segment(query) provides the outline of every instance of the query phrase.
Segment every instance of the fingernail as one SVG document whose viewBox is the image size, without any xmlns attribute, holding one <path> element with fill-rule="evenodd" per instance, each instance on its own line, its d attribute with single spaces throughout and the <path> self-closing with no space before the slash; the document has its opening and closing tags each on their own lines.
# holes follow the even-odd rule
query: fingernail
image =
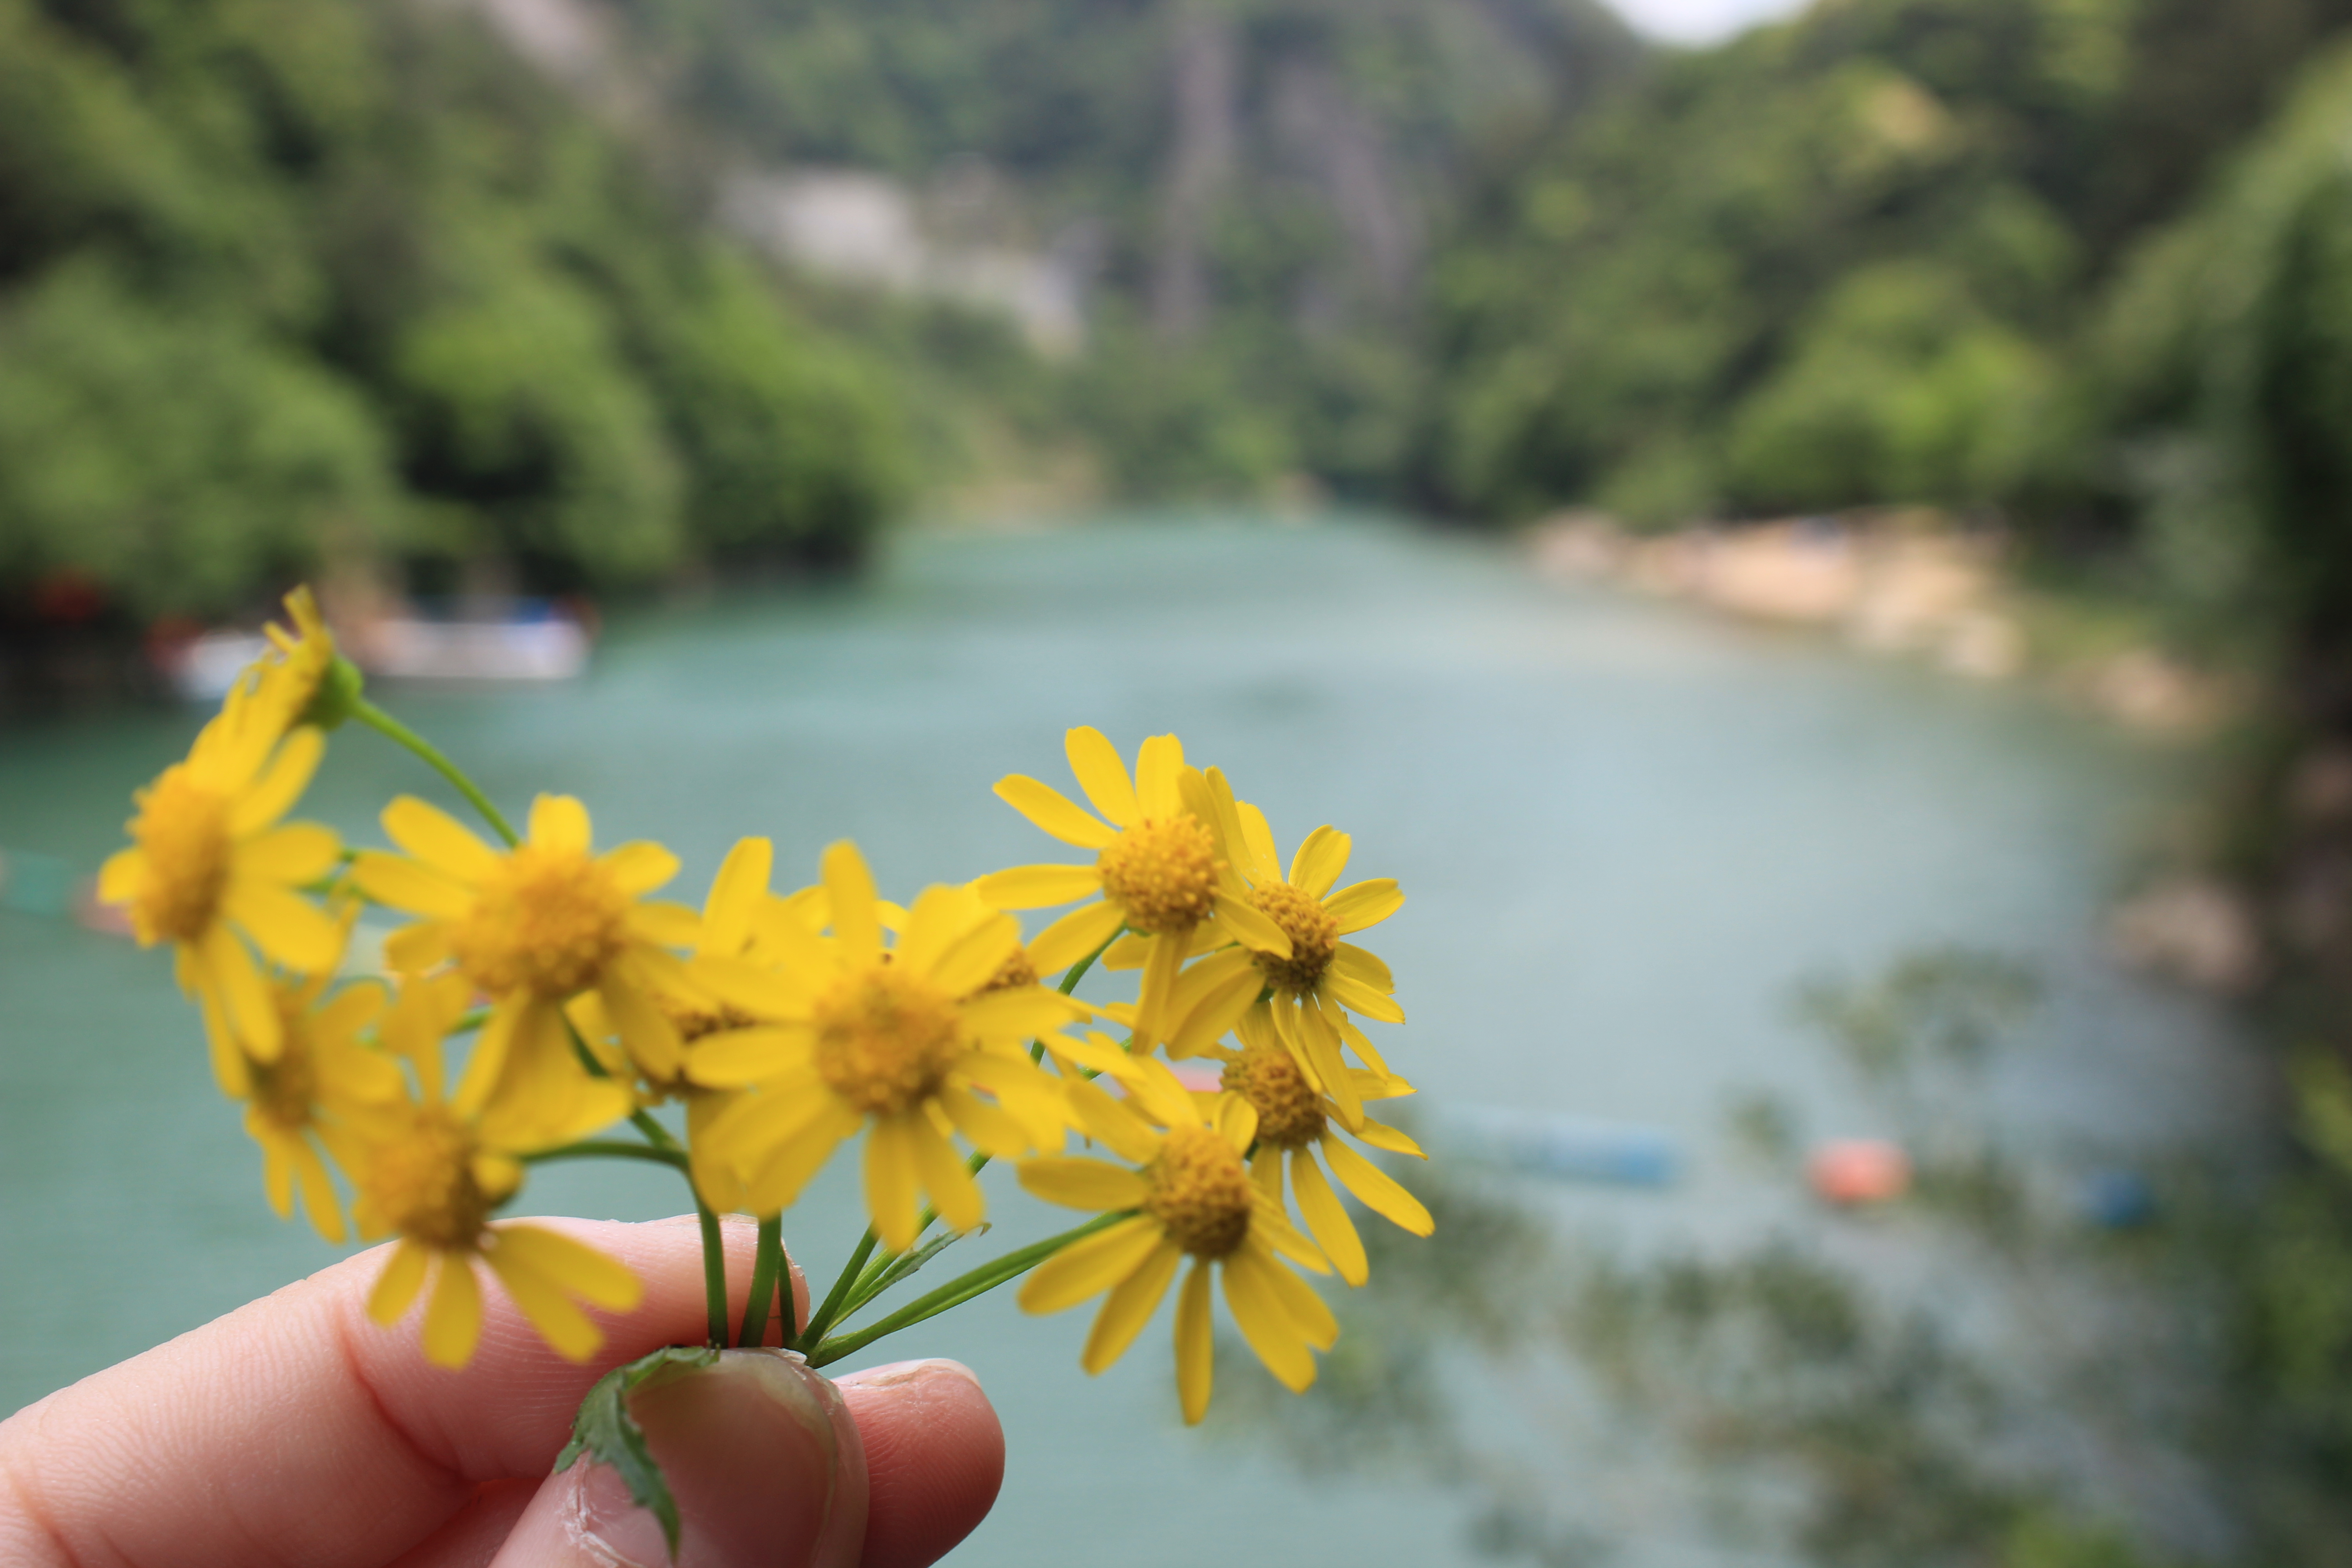
<svg viewBox="0 0 2352 1568">
<path fill-rule="evenodd" d="M 856 1568 L 865 1533 L 867 1500 L 866 1464 L 856 1425 L 835 1386 L 789 1351 L 744 1349 L 723 1352 L 716 1363 L 637 1390 L 630 1405 L 677 1500 L 683 1527 L 675 1568 Z M 603 1464 L 586 1466 L 567 1511 L 566 1529 L 583 1559 L 620 1568 L 668 1568 L 672 1562 L 657 1516 L 636 1504 L 618 1472 Z"/>
<path fill-rule="evenodd" d="M 979 1387 L 979 1380 L 970 1368 L 950 1358 L 933 1358 L 896 1363 L 847 1373 L 836 1381 L 839 1388 L 905 1390 L 900 1397 L 911 1397 L 921 1393 L 931 1379 L 946 1377 Z"/>
</svg>

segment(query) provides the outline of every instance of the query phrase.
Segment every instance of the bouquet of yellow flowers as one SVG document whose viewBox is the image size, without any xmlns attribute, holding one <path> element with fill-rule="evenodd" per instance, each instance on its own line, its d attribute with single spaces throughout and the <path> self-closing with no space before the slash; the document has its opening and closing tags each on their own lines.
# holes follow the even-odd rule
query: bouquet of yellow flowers
<svg viewBox="0 0 2352 1568">
<path fill-rule="evenodd" d="M 604 1339 L 589 1310 L 632 1310 L 641 1285 L 620 1261 L 547 1226 L 498 1217 L 540 1163 L 604 1158 L 669 1165 L 688 1181 L 701 1221 L 709 1338 L 614 1370 L 584 1400 L 563 1464 L 583 1454 L 613 1462 L 676 1540 L 676 1512 L 624 1397 L 661 1368 L 770 1335 L 820 1367 L 1020 1277 L 1023 1307 L 1049 1313 L 1102 1296 L 1081 1359 L 1095 1373 L 1120 1357 L 1182 1272 L 1173 1329 L 1183 1418 L 1198 1422 L 1211 1400 L 1213 1280 L 1246 1342 L 1286 1386 L 1306 1390 L 1339 1325 L 1299 1269 L 1364 1284 L 1367 1253 L 1333 1183 L 1408 1232 L 1429 1234 L 1428 1211 L 1354 1145 L 1419 1156 L 1409 1136 L 1368 1116 L 1366 1103 L 1409 1094 L 1358 1022 L 1402 1023 L 1388 966 L 1349 939 L 1402 906 L 1394 879 L 1342 881 L 1350 839 L 1318 826 L 1285 864 L 1265 816 L 1166 734 L 1143 741 L 1132 768 L 1097 730 L 1070 730 L 1066 760 L 1090 810 L 1036 778 L 1006 776 L 995 794 L 1091 862 L 1031 865 L 887 901 L 854 843 L 833 844 L 810 887 L 778 894 L 771 842 L 747 837 L 727 855 L 699 910 L 655 898 L 679 866 L 657 843 L 598 849 L 582 802 L 540 795 L 520 834 L 458 767 L 372 702 L 303 589 L 267 655 L 239 679 L 184 758 L 139 793 L 128 847 L 105 866 L 100 897 L 126 909 L 142 945 L 171 944 L 178 984 L 201 1012 L 214 1073 L 262 1149 L 265 1191 L 282 1217 L 296 1199 L 328 1240 L 393 1238 L 369 1310 L 388 1329 L 421 1307 L 423 1353 L 451 1368 L 469 1360 L 483 1325 L 483 1269 L 557 1352 L 586 1362 Z M 350 849 L 326 826 L 289 820 L 338 726 L 367 726 L 414 752 L 470 803 L 493 839 L 415 796 L 394 798 L 380 815 L 389 848 Z M 868 1229 L 804 1324 L 794 1326 L 781 1216 L 829 1160 L 859 1141 Z M 996 1258 L 880 1317 L 853 1321 L 986 1216 L 980 1170 L 1010 1160 L 1028 1193 L 1094 1217 Z M 719 1213 L 759 1219 L 748 1307 L 730 1326 Z M 347 976 L 346 947 L 363 905 L 410 918 L 383 943 L 383 975 Z M 1081 1001 L 1076 986 L 1093 969 L 1140 971 L 1133 1003 Z M 1169 1064 L 1200 1058 L 1219 1064 L 1216 1089 L 1189 1088 Z M 1016 911 L 1073 907 L 1026 938 Z"/>
</svg>

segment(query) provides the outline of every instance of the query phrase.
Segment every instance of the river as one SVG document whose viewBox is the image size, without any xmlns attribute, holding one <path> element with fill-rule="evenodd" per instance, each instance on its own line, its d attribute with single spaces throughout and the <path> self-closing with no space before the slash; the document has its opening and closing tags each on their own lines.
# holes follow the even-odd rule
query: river
<svg viewBox="0 0 2352 1568">
<path fill-rule="evenodd" d="M 2100 953 L 2098 916 L 2185 786 L 2181 759 L 2023 689 L 1979 686 L 1664 605 L 1535 582 L 1499 547 L 1362 520 L 1286 526 L 1192 516 L 1013 535 L 913 534 L 856 585 L 732 595 L 618 616 L 584 681 L 556 690 L 383 697 L 510 804 L 549 788 L 588 801 L 602 841 L 657 836 L 680 852 L 693 900 L 735 836 L 773 836 L 782 879 L 806 880 L 824 843 L 847 835 L 866 847 L 886 893 L 1055 855 L 988 787 L 1010 770 L 1059 780 L 1062 730 L 1091 722 L 1121 744 L 1170 729 L 1265 806 L 1286 845 L 1326 819 L 1355 835 L 1355 874 L 1398 876 L 1412 901 L 1378 936 L 1412 1019 L 1389 1053 L 1433 1106 L 1501 1104 L 1654 1125 L 1688 1151 L 1687 1176 L 1671 1192 L 1560 1196 L 1581 1218 L 1647 1237 L 1738 1223 L 1748 1177 L 1710 1152 L 1729 1095 L 1768 1083 L 1826 1132 L 1874 1130 L 1786 1005 L 1792 983 L 1830 967 L 1856 971 L 1927 943 L 1970 942 L 2030 958 L 2049 987 L 2033 1043 L 1996 1081 L 2002 1118 L 2019 1136 L 2154 1142 L 2228 1135 L 2255 1115 L 2256 1080 L 2227 1026 L 2205 1006 L 2117 973 Z M 257 1153 L 211 1086 L 193 1016 L 173 994 L 163 958 L 58 921 L 0 911 L 0 1411 L 12 1408 L 324 1264 L 333 1250 L 265 1207 Z M 1085 1318 L 1026 1320 L 1003 1293 L 873 1355 L 954 1354 L 978 1369 L 1005 1417 L 1011 1453 L 1003 1501 L 955 1563 L 1033 1568 L 1194 1568 L 1202 1562 L 1468 1563 L 1465 1500 L 1433 1483 L 1295 1475 L 1265 1447 L 1177 1426 L 1163 1321 L 1101 1380 L 1076 1367 Z M 130 792 L 185 746 L 194 715 L 120 711 L 0 730 L 0 845 L 95 866 L 117 842 Z M 366 840 L 376 804 L 435 782 L 371 735 L 339 735 L 305 812 Z M 660 1173 L 560 1168 L 536 1177 L 530 1203 L 554 1212 L 648 1218 L 678 1206 Z M 852 1189 L 830 1174 L 788 1221 L 794 1249 L 819 1270 L 855 1237 Z M 1045 1221 L 1000 1173 L 990 1190 L 1016 1237 Z"/>
</svg>

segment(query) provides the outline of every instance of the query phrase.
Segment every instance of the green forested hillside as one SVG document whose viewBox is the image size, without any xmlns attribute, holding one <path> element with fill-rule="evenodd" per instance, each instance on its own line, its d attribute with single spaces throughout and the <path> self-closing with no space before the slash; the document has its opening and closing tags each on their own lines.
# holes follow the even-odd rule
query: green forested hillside
<svg viewBox="0 0 2352 1568">
<path fill-rule="evenodd" d="M 2279 101 L 2312 47 L 2352 15 L 2341 0 L 2249 0 L 2221 8 L 2192 0 L 1843 0 L 1715 50 L 1677 58 L 1500 182 L 1448 251 L 1437 282 L 1441 363 L 1426 459 L 1429 483 L 1457 508 L 1507 516 L 1570 500 L 1593 500 L 1641 521 L 1913 501 L 2006 508 L 2076 525 L 2100 513 L 2113 457 L 2095 322 L 2148 237 L 2191 208 Z"/>
<path fill-rule="evenodd" d="M 743 551 L 835 554 L 854 550 L 900 487 L 891 411 L 870 368 L 786 310 L 748 258 L 716 239 L 640 171 L 634 153 L 459 15 L 400 0 L 0 0 L 0 618 L 20 626 L 46 611 L 219 614 L 330 556 L 401 565 L 428 587 L 487 564 L 539 588 L 640 582 L 688 558 Z"/>
<path fill-rule="evenodd" d="M 1002 182 L 1008 221 L 1035 245 L 1070 241 L 1091 255 L 1090 354 L 1047 394 L 1058 417 L 1099 450 L 1116 488 L 1139 495 L 1254 490 L 1286 472 L 1304 472 L 1342 490 L 1392 494 L 1416 416 L 1426 262 L 1475 174 L 1533 134 L 1567 121 L 1632 68 L 1641 53 L 1631 34 L 1597 0 L 620 0 L 635 75 L 714 142 L 765 164 L 835 165 L 881 171 L 916 186 L 976 163 Z"/>
</svg>

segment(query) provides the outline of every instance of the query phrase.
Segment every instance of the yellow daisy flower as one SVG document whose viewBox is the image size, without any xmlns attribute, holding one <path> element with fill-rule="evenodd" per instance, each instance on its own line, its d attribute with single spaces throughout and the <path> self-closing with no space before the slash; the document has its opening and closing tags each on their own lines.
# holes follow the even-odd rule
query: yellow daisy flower
<svg viewBox="0 0 2352 1568">
<path fill-rule="evenodd" d="M 541 795 L 533 803 L 526 841 L 509 851 L 495 850 L 446 813 L 415 797 L 398 797 L 381 815 L 385 832 L 407 855 L 364 851 L 353 861 L 352 879 L 370 900 L 425 917 L 386 941 L 385 958 L 396 971 L 416 974 L 448 961 L 493 1003 L 475 1062 L 556 1121 L 569 1120 L 572 1100 L 590 1081 L 580 1068 L 562 1005 L 581 992 L 595 991 L 630 1057 L 651 1080 L 674 1078 L 683 1048 L 677 1027 L 657 1002 L 658 992 L 675 985 L 683 966 L 667 949 L 694 940 L 698 927 L 691 910 L 642 898 L 677 874 L 677 858 L 656 843 L 634 842 L 596 857 L 588 812 L 572 797 Z"/>
<path fill-rule="evenodd" d="M 310 1218 L 323 1237 L 338 1244 L 346 1238 L 341 1207 L 320 1151 L 321 1143 L 341 1160 L 347 1156 L 350 1121 L 404 1097 L 406 1083 L 397 1060 L 362 1043 L 359 1037 L 383 1014 L 385 999 L 382 985 L 363 981 L 327 997 L 333 965 L 313 976 L 277 976 L 269 983 L 281 1022 L 279 1050 L 273 1059 L 264 1060 L 236 1051 L 224 1066 L 233 1097 L 246 1102 L 245 1127 L 263 1151 L 265 1188 L 278 1216 L 289 1217 L 298 1181 Z"/>
<path fill-rule="evenodd" d="M 321 826 L 280 823 L 307 785 L 324 752 L 324 736 L 310 729 L 283 738 L 247 690 L 239 689 L 199 734 L 188 755 L 136 795 L 138 812 L 126 826 L 134 843 L 108 859 L 100 874 L 99 898 L 126 907 L 140 944 L 173 943 L 179 986 L 200 1002 L 218 1061 L 232 1037 L 258 1061 L 275 1060 L 283 1037 L 278 1009 L 248 943 L 289 970 L 309 974 L 331 968 L 341 943 L 335 921 L 296 891 L 334 870 L 341 848 L 335 834 Z"/>
<path fill-rule="evenodd" d="M 917 900 L 895 944 L 887 946 L 869 870 L 854 844 L 835 844 L 822 861 L 834 934 L 823 938 L 787 912 L 770 927 L 785 950 L 781 969 L 708 955 L 695 966 L 694 980 L 760 1022 L 702 1041 L 695 1058 L 697 1077 L 714 1086 L 751 1089 L 709 1129 L 704 1141 L 741 1174 L 753 1213 L 772 1214 L 789 1205 L 840 1143 L 865 1128 L 864 1184 L 873 1226 L 894 1252 L 915 1245 L 924 1194 L 949 1226 L 965 1231 L 982 1221 L 985 1201 L 951 1138 L 958 1131 L 991 1155 L 1016 1156 L 1059 1138 L 1066 1124 L 1059 1084 L 1029 1061 L 1027 1041 L 1055 1033 L 1076 1015 L 1071 1003 L 1034 984 L 987 989 L 1019 943 L 1018 925 L 962 888 L 931 887 Z"/>
<path fill-rule="evenodd" d="M 1136 1169 L 1087 1157 L 1046 1155 L 1022 1162 L 1019 1180 L 1036 1197 L 1080 1209 L 1131 1215 L 1063 1249 L 1034 1270 L 1018 1296 L 1025 1310 L 1054 1313 L 1107 1290 L 1080 1360 L 1091 1374 L 1114 1363 L 1150 1319 L 1187 1255 L 1194 1260 L 1181 1290 L 1175 1321 L 1177 1379 L 1184 1420 L 1197 1424 L 1210 1402 L 1213 1373 L 1212 1272 L 1221 1268 L 1226 1301 L 1243 1335 L 1274 1375 L 1294 1391 L 1304 1391 L 1316 1377 L 1313 1350 L 1328 1350 L 1337 1339 L 1338 1322 L 1318 1293 L 1280 1262 L 1282 1258 L 1320 1274 L 1328 1267 L 1261 1186 L 1252 1182 L 1242 1158 L 1256 1135 L 1256 1113 L 1244 1098 L 1228 1099 L 1213 1126 L 1163 1062 L 1129 1057 L 1117 1066 L 1128 1099 L 1116 1101 L 1091 1082 L 1072 1082 L 1067 1091 L 1081 1129 Z"/>
<path fill-rule="evenodd" d="M 1249 902 L 1247 889 L 1233 871 L 1200 773 L 1185 766 L 1181 742 L 1171 734 L 1145 740 L 1132 778 L 1112 744 L 1098 731 L 1082 726 L 1066 732 L 1066 750 L 1074 774 L 1099 818 L 1040 781 L 1013 773 L 999 781 L 994 792 L 1040 828 L 1063 841 L 1098 852 L 1093 866 L 1032 865 L 997 872 L 974 884 L 982 898 L 1000 909 L 1017 910 L 1054 906 L 1099 894 L 1099 899 L 1057 920 L 1028 945 L 1039 972 L 1051 973 L 1094 951 L 1125 929 L 1147 942 L 1136 1013 L 1137 1049 L 1148 1049 L 1158 1039 L 1182 961 L 1197 946 L 1238 942 L 1244 949 L 1287 958 L 1291 939 Z"/>
<path fill-rule="evenodd" d="M 308 585 L 299 586 L 288 594 L 283 601 L 294 629 L 290 632 L 274 622 L 264 628 L 274 651 L 257 661 L 247 673 L 268 721 L 283 732 L 301 721 L 326 680 L 337 657 L 337 647 Z"/>
<path fill-rule="evenodd" d="M 1335 1125 L 1370 1146 L 1426 1158 L 1409 1135 L 1357 1113 L 1351 1120 L 1335 1098 L 1319 1089 L 1276 1033 L 1273 1008 L 1262 1004 L 1252 1009 L 1241 1025 L 1244 1050 L 1218 1052 L 1224 1061 L 1221 1082 L 1223 1098 L 1244 1100 L 1256 1113 L 1256 1146 L 1248 1160 L 1253 1181 L 1279 1207 L 1283 1203 L 1285 1168 L 1311 1236 L 1349 1286 L 1361 1286 L 1369 1276 L 1366 1252 L 1353 1223 L 1314 1158 L 1318 1149 L 1332 1175 L 1369 1207 L 1415 1237 L 1433 1234 L 1433 1221 L 1423 1205 L 1387 1173 L 1332 1134 Z M 1359 1099 L 1391 1098 L 1412 1091 L 1401 1079 L 1354 1070 L 1352 1075 Z"/>
<path fill-rule="evenodd" d="M 430 1283 L 421 1340 L 427 1360 L 452 1369 L 466 1364 L 478 1342 L 483 1307 L 475 1264 L 484 1264 L 553 1349 L 574 1362 L 590 1360 L 604 1339 L 577 1301 L 617 1311 L 633 1310 L 642 1297 L 642 1285 L 624 1264 L 592 1247 L 542 1226 L 490 1219 L 522 1184 L 522 1154 L 585 1137 L 629 1111 L 631 1097 L 617 1082 L 586 1079 L 564 1123 L 550 1123 L 541 1109 L 497 1091 L 478 1050 L 453 1100 L 430 1092 L 382 1108 L 355 1121 L 345 1167 L 356 1191 L 352 1215 L 362 1239 L 400 1237 L 368 1300 L 370 1317 L 386 1328 L 398 1322 Z M 387 1022 L 387 1029 L 444 1030 L 456 1020 L 447 989 L 421 992 L 428 1003 Z M 388 1042 L 413 1060 L 430 1060 L 438 1079 L 438 1035 Z"/>
<path fill-rule="evenodd" d="M 1186 972 L 1170 1009 L 1171 1056 L 1179 1047 L 1207 1048 L 1263 994 L 1273 1002 L 1270 1016 L 1281 1039 L 1318 1085 L 1335 1099 L 1350 1120 L 1360 1112 L 1360 1094 L 1341 1056 L 1343 1046 L 1352 1047 L 1375 1075 L 1387 1076 L 1387 1065 L 1349 1014 L 1402 1024 L 1390 970 L 1375 954 L 1341 939 L 1389 919 L 1405 901 L 1393 879 L 1362 880 L 1333 892 L 1352 849 L 1349 836 L 1325 826 L 1303 840 L 1285 874 L 1267 820 L 1255 805 L 1236 800 L 1222 773 L 1213 767 L 1204 777 L 1205 791 L 1246 888 L 1249 903 L 1290 938 L 1286 955 L 1231 946 L 1211 953 Z M 1110 967 L 1131 965 L 1137 958 L 1120 944 L 1105 956 Z"/>
</svg>

